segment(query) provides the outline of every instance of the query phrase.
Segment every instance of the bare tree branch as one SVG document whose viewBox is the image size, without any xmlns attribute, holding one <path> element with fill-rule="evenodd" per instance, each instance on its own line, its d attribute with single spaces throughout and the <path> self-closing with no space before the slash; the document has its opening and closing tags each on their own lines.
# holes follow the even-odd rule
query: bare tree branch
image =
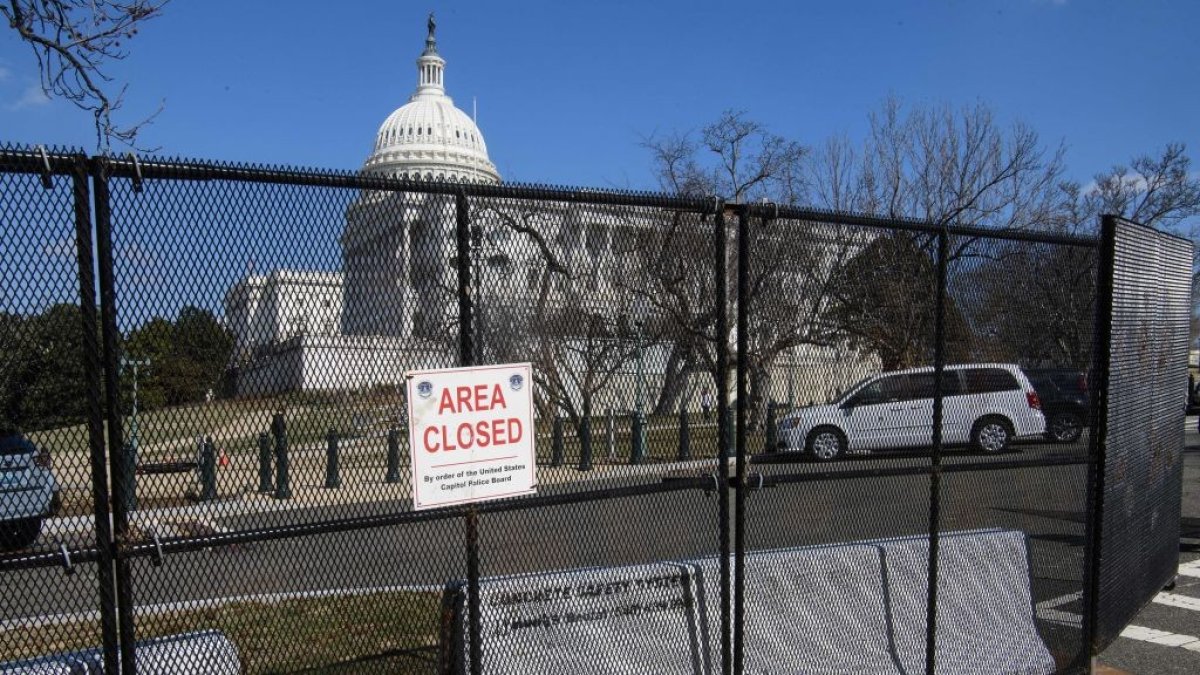
<svg viewBox="0 0 1200 675">
<path fill-rule="evenodd" d="M 104 70 L 108 62 L 126 59 L 128 54 L 121 43 L 135 37 L 143 23 L 160 15 L 167 0 L 9 0 L 0 6 L 0 14 L 33 51 L 38 64 L 42 90 L 48 95 L 62 98 L 93 114 L 98 150 L 107 154 L 114 142 L 143 151 L 152 150 L 136 146 L 137 134 L 161 112 L 162 104 L 155 112 L 139 121 L 128 125 L 119 125 L 112 117 L 123 105 L 126 85 L 112 90 L 112 79 Z"/>
</svg>

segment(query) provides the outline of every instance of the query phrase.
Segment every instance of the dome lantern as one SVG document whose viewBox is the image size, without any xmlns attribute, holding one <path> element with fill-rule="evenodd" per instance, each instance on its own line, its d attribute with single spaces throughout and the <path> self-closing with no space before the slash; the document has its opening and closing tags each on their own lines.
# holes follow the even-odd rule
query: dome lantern
<svg viewBox="0 0 1200 675">
<path fill-rule="evenodd" d="M 400 178 L 461 182 L 499 183 L 501 178 L 489 158 L 482 134 L 471 117 L 456 107 L 444 88 L 445 61 L 438 52 L 435 34 L 436 24 L 432 12 L 428 18 L 425 48 L 417 60 L 418 76 L 417 87 L 407 103 L 391 113 L 379 129 L 373 151 L 364 164 L 363 172 Z"/>
</svg>

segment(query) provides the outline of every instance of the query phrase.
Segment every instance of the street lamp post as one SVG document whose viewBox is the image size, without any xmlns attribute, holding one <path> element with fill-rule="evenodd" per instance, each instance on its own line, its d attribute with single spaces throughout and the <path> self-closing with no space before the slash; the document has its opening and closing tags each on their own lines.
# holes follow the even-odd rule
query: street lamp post
<svg viewBox="0 0 1200 675">
<path fill-rule="evenodd" d="M 644 299 L 639 297 L 634 307 L 635 312 L 634 321 L 636 332 L 636 357 L 637 363 L 635 405 L 635 415 L 632 444 L 631 463 L 641 463 L 645 455 L 646 443 L 645 395 L 646 385 L 645 378 L 644 355 L 645 348 L 644 341 L 645 306 Z"/>
<path fill-rule="evenodd" d="M 124 448 L 123 473 L 122 477 L 128 487 L 124 493 L 126 512 L 136 510 L 136 476 L 135 469 L 139 461 L 138 392 L 138 383 L 139 367 L 150 367 L 150 359 L 139 359 L 121 358 L 121 368 L 131 367 L 133 371 L 132 405 L 130 418 L 128 440 Z"/>
</svg>

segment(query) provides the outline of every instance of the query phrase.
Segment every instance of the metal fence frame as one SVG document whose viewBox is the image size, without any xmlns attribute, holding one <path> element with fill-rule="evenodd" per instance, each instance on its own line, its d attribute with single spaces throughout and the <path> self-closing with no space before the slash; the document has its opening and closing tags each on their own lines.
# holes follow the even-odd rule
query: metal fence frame
<svg viewBox="0 0 1200 675">
<path fill-rule="evenodd" d="M 1100 238 L 1017 231 L 1002 232 L 915 220 L 889 219 L 763 204 L 730 204 L 718 199 L 673 197 L 659 194 L 500 185 L 423 183 L 379 178 L 366 175 L 138 158 L 88 157 L 81 153 L 39 149 L 0 149 L 0 172 L 40 174 L 49 190 L 52 176 L 68 176 L 72 184 L 80 303 L 86 339 L 81 357 L 87 379 L 88 431 L 96 540 L 93 546 L 67 551 L 0 557 L 0 572 L 84 562 L 96 562 L 104 661 L 108 672 L 136 672 L 131 561 L 212 547 L 460 518 L 465 525 L 471 627 L 479 626 L 479 515 L 646 494 L 711 489 L 712 477 L 675 477 L 660 484 L 612 487 L 582 493 L 551 495 L 418 512 L 336 519 L 293 526 L 142 542 L 131 536 L 127 508 L 133 493 L 119 455 L 105 451 L 123 444 L 123 417 L 119 408 L 118 307 L 114 273 L 110 180 L 131 180 L 136 193 L 144 180 L 230 181 L 419 192 L 454 197 L 456 218 L 459 365 L 475 363 L 469 197 L 491 197 L 552 200 L 558 202 L 668 208 L 712 216 L 717 254 L 713 267 L 718 309 L 717 335 L 729 334 L 726 260 L 729 219 L 735 219 L 737 252 L 736 353 L 730 354 L 725 339 L 718 342 L 717 417 L 721 472 L 729 489 L 719 489 L 719 521 L 713 531 L 721 559 L 721 673 L 744 671 L 746 501 L 758 488 L 857 475 L 864 477 L 929 475 L 929 550 L 926 667 L 933 673 L 935 660 L 941 484 L 943 474 L 972 470 L 1086 464 L 1088 468 L 1082 648 L 1071 669 L 1083 671 L 1112 638 L 1097 634 L 1097 616 L 1105 611 L 1099 594 L 1104 512 L 1107 411 L 1112 319 L 1116 220 L 1106 216 Z M 781 218 L 858 225 L 931 234 L 937 238 L 934 440 L 929 468 L 845 470 L 759 477 L 756 486 L 748 476 L 748 389 L 746 359 L 750 312 L 749 271 L 753 253 L 751 230 Z M 1057 458 L 943 465 L 941 432 L 948 241 L 952 235 L 1098 249 L 1100 255 L 1097 282 L 1091 446 L 1086 460 Z M 735 363 L 737 401 L 732 448 L 725 445 L 730 436 L 729 363 Z M 470 631 L 472 671 L 481 663 L 478 629 Z M 101 325 L 100 343 L 92 342 L 95 325 Z"/>
</svg>

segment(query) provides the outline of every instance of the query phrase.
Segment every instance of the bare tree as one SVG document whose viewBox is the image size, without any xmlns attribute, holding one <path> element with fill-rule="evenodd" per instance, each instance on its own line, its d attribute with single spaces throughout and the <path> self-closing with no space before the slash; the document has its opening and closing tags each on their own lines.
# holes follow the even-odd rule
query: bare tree
<svg viewBox="0 0 1200 675">
<path fill-rule="evenodd" d="M 1076 191 L 1080 206 L 1074 217 L 1092 222 L 1100 214 L 1115 214 L 1143 224 L 1170 229 L 1175 229 L 1192 217 L 1200 215 L 1200 177 L 1191 172 L 1191 162 L 1183 143 L 1170 143 L 1157 155 L 1142 155 L 1133 159 L 1128 167 L 1118 166 L 1095 176 L 1095 184 L 1089 189 L 1080 191 L 1077 187 L 1068 187 Z M 1197 224 L 1192 222 L 1189 230 L 1181 233 L 1194 237 L 1197 233 Z"/>
<path fill-rule="evenodd" d="M 1014 245 L 1000 247 L 1001 253 L 963 278 L 974 286 L 977 302 L 972 303 L 975 328 L 990 339 L 991 358 L 1084 368 L 1090 364 L 1097 259 L 1094 250 L 1079 247 Z M 1157 155 L 1139 155 L 1127 166 L 1118 166 L 1096 176 L 1087 189 L 1072 181 L 1061 184 L 1062 206 L 1052 229 L 1069 233 L 1093 232 L 1102 214 L 1114 214 L 1148 225 L 1166 228 L 1194 238 L 1197 234 L 1195 223 L 1189 219 L 1200 213 L 1200 179 L 1191 174 L 1191 163 L 1182 144 L 1169 144 Z"/>
<path fill-rule="evenodd" d="M 826 146 L 810 180 L 816 194 L 827 204 L 891 218 L 917 218 L 940 224 L 1003 230 L 1042 230 L 1060 228 L 1069 199 L 1062 190 L 1063 150 L 1044 148 L 1035 132 L 1023 123 L 1001 127 L 991 109 L 981 104 L 956 109 L 946 106 L 905 108 L 898 99 L 888 99 L 870 117 L 870 130 L 861 152 L 856 154 L 843 140 Z M 892 232 L 885 241 L 861 250 L 839 270 L 835 297 L 825 318 L 861 350 L 879 356 L 886 367 L 916 365 L 932 359 L 932 278 L 926 274 L 936 262 L 936 236 L 921 232 Z M 949 243 L 950 277 L 964 279 L 986 261 L 1015 253 L 978 237 L 956 236 Z M 951 354 L 965 358 L 973 349 L 965 322 L 984 304 L 973 285 L 952 282 L 949 318 L 955 343 Z"/>
<path fill-rule="evenodd" d="M 115 86 L 104 70 L 110 61 L 125 59 L 128 53 L 123 44 L 137 35 L 142 24 L 160 15 L 167 0 L 7 0 L 0 8 L 0 14 L 32 50 L 37 60 L 43 92 L 63 98 L 94 116 L 98 150 L 109 152 L 113 142 L 136 148 L 137 134 L 157 115 L 157 111 L 139 121 L 126 125 L 115 122 L 113 116 L 122 106 L 127 85 Z"/>
<path fill-rule="evenodd" d="M 727 335 L 717 335 L 716 281 L 713 276 L 718 244 L 711 215 L 703 218 L 693 213 L 667 214 L 666 221 L 637 253 L 642 277 L 641 291 L 671 326 L 666 335 L 674 342 L 656 407 L 658 413 L 666 412 L 678 403 L 688 374 L 697 367 L 718 379 L 716 348 L 724 341 L 733 354 L 733 314 L 736 310 L 736 249 L 731 226 L 726 229 L 726 294 L 730 300 Z M 642 145 L 650 152 L 663 190 L 694 196 L 720 195 L 731 202 L 769 201 L 788 205 L 802 199 L 807 191 L 806 150 L 800 143 L 774 134 L 742 112 L 728 111 L 698 133 L 645 139 Z M 751 297 L 741 299 L 753 306 L 750 350 L 746 355 L 751 387 L 751 404 L 758 422 L 770 397 L 770 378 L 776 358 L 790 348 L 816 340 L 810 291 L 821 284 L 830 267 L 822 262 L 831 253 L 826 243 L 807 236 L 796 223 L 771 225 L 755 223 Z"/>
</svg>

